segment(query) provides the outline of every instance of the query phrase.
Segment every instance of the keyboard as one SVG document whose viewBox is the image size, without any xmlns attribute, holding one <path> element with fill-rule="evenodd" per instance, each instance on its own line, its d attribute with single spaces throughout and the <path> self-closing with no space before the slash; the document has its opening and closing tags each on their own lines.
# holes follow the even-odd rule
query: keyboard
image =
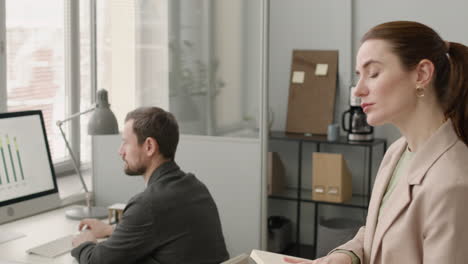
<svg viewBox="0 0 468 264">
<path fill-rule="evenodd" d="M 62 237 L 43 244 L 27 250 L 26 252 L 31 254 L 35 254 L 46 257 L 53 258 L 57 256 L 71 251 L 73 247 L 72 246 L 72 240 L 75 235 L 68 235 L 63 237 Z"/>
</svg>

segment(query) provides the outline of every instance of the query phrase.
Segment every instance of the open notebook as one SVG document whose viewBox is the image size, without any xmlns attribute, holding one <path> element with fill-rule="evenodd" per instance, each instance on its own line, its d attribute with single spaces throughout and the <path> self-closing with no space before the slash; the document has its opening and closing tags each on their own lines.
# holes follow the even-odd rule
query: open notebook
<svg viewBox="0 0 468 264">
<path fill-rule="evenodd" d="M 220 264 L 285 264 L 284 257 L 289 257 L 286 255 L 258 250 L 253 249 L 250 255 L 244 254 L 237 256 L 226 261 Z M 294 257 L 293 258 L 302 260 L 306 260 L 307 259 L 303 259 Z"/>
</svg>

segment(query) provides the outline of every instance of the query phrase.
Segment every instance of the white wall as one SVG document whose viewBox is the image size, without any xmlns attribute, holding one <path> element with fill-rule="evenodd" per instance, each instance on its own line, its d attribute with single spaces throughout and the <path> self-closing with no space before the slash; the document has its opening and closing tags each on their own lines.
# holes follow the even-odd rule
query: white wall
<svg viewBox="0 0 468 264">
<path fill-rule="evenodd" d="M 193 172 L 200 180 L 206 184 L 218 207 L 227 248 L 231 256 L 247 253 L 256 248 L 260 248 L 261 232 L 262 228 L 261 217 L 261 167 L 260 139 L 255 139 L 197 136 L 182 135 L 180 141 L 176 158 L 177 162 L 183 170 Z"/>
</svg>

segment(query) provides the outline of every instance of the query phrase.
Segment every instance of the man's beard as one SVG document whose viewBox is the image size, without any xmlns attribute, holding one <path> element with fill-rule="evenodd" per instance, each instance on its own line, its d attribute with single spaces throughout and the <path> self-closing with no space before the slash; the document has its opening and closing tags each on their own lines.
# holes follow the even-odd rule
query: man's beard
<svg viewBox="0 0 468 264">
<path fill-rule="evenodd" d="M 130 168 L 128 164 L 127 165 L 124 170 L 125 173 L 130 176 L 138 176 L 142 175 L 146 172 L 147 168 L 145 165 L 141 165 L 135 168 Z"/>
</svg>

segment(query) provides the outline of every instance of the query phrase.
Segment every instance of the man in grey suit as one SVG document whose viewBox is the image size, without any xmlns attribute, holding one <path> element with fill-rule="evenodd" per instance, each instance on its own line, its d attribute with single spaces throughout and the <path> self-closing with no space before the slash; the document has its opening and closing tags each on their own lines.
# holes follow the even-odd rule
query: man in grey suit
<svg viewBox="0 0 468 264">
<path fill-rule="evenodd" d="M 172 114 L 156 107 L 143 107 L 130 112 L 126 117 L 119 153 L 125 164 L 125 173 L 129 175 L 142 175 L 146 184 L 145 190 L 135 196 L 127 203 L 120 221 L 115 228 L 95 219 L 86 219 L 80 222 L 79 228 L 88 227 L 72 241 L 74 248 L 71 254 L 81 263 L 112 263 L 205 264 L 217 264 L 229 258 L 226 248 L 216 205 L 206 186 L 192 174 L 183 172 L 174 161 L 175 153 L 179 138 L 178 124 Z M 96 239 L 108 237 L 105 241 L 98 243 Z"/>
</svg>

